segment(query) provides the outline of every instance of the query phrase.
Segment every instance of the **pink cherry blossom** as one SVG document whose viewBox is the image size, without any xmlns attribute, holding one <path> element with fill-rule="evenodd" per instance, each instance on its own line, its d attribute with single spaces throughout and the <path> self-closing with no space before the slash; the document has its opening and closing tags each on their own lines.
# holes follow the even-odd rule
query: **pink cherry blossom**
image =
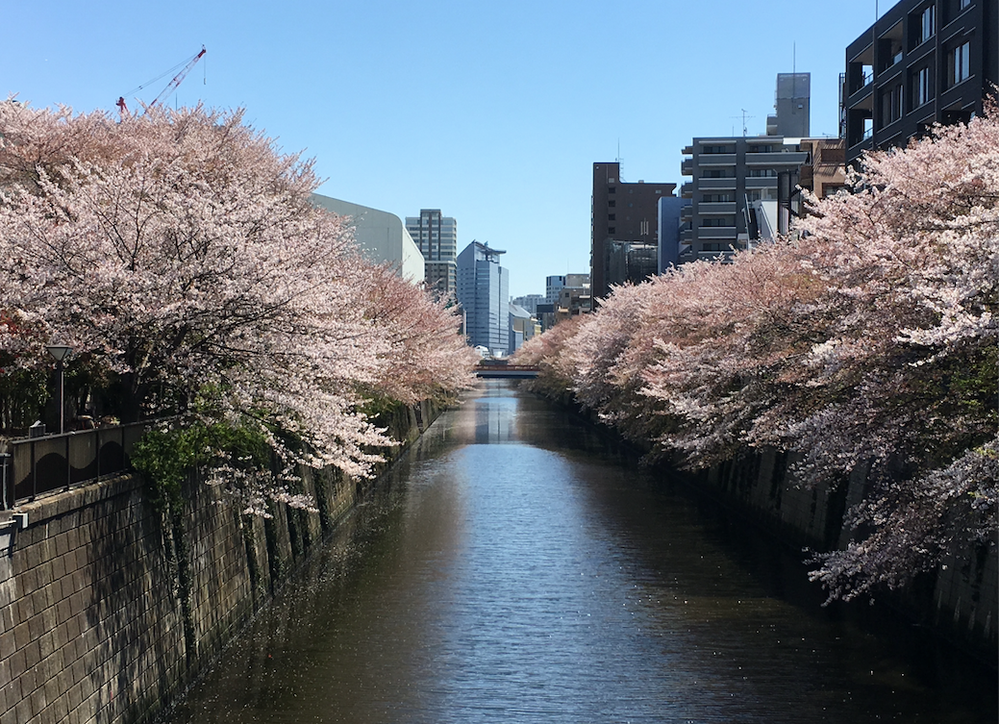
<svg viewBox="0 0 999 724">
<path fill-rule="evenodd" d="M 350 221 L 312 206 L 308 196 L 319 186 L 310 162 L 278 152 L 271 141 L 244 124 L 242 112 L 224 113 L 198 108 L 173 111 L 156 108 L 117 123 L 103 113 L 73 115 L 69 109 L 37 110 L 12 102 L 0 103 L 0 276 L 0 309 L 37 331 L 31 342 L 36 353 L 47 339 L 58 338 L 105 375 L 122 397 L 122 419 L 167 415 L 202 417 L 260 429 L 289 465 L 334 466 L 351 475 L 366 476 L 381 458 L 376 448 L 394 443 L 361 410 L 368 396 L 375 393 L 408 404 L 430 397 L 444 397 L 469 384 L 472 356 L 458 330 L 458 319 L 420 289 L 363 260 L 353 241 Z M 1 332 L 2 350 L 22 351 L 24 341 Z"/>
</svg>

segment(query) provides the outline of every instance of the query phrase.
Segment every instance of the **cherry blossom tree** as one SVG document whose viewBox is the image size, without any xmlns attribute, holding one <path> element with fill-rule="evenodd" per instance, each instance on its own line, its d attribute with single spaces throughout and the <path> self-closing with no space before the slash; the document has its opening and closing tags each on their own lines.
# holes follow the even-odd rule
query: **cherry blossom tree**
<svg viewBox="0 0 999 724">
<path fill-rule="evenodd" d="M 117 123 L 101 113 L 74 116 L 68 109 L 45 112 L 10 103 L 0 104 L 0 272 L 10 283 L 0 288 L 0 305 L 106 370 L 118 396 L 123 419 L 172 414 L 255 430 L 289 463 L 337 467 L 351 475 L 365 475 L 380 458 L 373 449 L 393 443 L 360 410 L 364 391 L 390 385 L 388 393 L 407 403 L 427 396 L 452 392 L 466 383 L 471 365 L 454 318 L 419 291 L 364 261 L 353 243 L 349 221 L 313 206 L 308 199 L 318 184 L 310 163 L 276 151 L 272 142 L 243 123 L 242 112 L 222 113 L 198 107 L 174 112 L 156 108 Z"/>
<path fill-rule="evenodd" d="M 857 468 L 866 471 L 872 493 L 849 514 L 857 539 L 845 550 L 817 555 L 814 575 L 834 597 L 851 598 L 883 585 L 895 588 L 968 546 L 995 546 L 999 408 L 997 372 L 999 281 L 999 124 L 995 110 L 965 126 L 942 127 L 905 149 L 868 155 L 863 172 L 853 175 L 854 192 L 811 203 L 811 214 L 802 221 L 794 237 L 736 256 L 727 264 L 693 263 L 636 287 L 617 289 L 594 316 L 551 345 L 539 340 L 534 349 L 546 348 L 542 386 L 561 386 L 628 436 L 653 444 L 654 451 L 695 469 L 734 459 L 756 447 L 798 452 L 804 458 L 796 473 L 807 484 L 839 485 Z"/>
</svg>

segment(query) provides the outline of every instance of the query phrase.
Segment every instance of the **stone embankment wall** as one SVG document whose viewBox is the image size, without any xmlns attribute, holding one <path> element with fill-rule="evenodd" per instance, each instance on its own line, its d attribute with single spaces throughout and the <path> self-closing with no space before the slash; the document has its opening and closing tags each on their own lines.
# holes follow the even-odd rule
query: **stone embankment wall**
<svg viewBox="0 0 999 724">
<path fill-rule="evenodd" d="M 15 514 L 28 515 L 25 529 L 16 518 L 0 522 L 0 722 L 15 724 L 131 724 L 151 721 L 205 666 L 209 665 L 293 571 L 366 493 L 366 484 L 331 472 L 307 478 L 304 489 L 316 498 L 318 512 L 311 513 L 275 504 L 272 519 L 244 516 L 215 489 L 192 479 L 187 486 L 179 530 L 159 513 L 138 477 L 127 475 L 49 496 L 16 508 Z M 412 442 L 439 412 L 426 402 L 415 408 L 397 410 L 389 425 L 394 439 Z M 397 456 L 404 446 L 385 451 L 389 458 Z"/>
<path fill-rule="evenodd" d="M 847 511 L 862 500 L 868 491 L 864 470 L 856 471 L 847 482 L 835 488 L 800 485 L 790 470 L 795 460 L 783 454 L 769 452 L 714 467 L 702 473 L 699 482 L 779 536 L 794 544 L 820 550 L 844 549 L 853 534 L 843 518 Z M 909 614 L 970 650 L 978 652 L 994 663 L 999 641 L 999 560 L 995 547 L 982 547 L 969 550 L 936 571 L 924 575 L 906 592 L 892 599 L 892 603 L 907 610 Z"/>
<path fill-rule="evenodd" d="M 760 454 L 746 454 L 742 458 L 713 467 L 687 479 L 693 487 L 725 505 L 738 516 L 752 520 L 765 530 L 795 547 L 826 551 L 845 548 L 851 539 L 852 529 L 846 523 L 846 514 L 868 494 L 866 471 L 858 470 L 842 485 L 835 487 L 802 485 L 792 472 L 796 457 L 771 451 Z M 969 549 L 937 570 L 919 577 L 915 585 L 891 598 L 891 604 L 905 611 L 906 615 L 994 665 L 999 644 L 999 555 L 995 546 Z M 543 395 L 548 400 L 574 412 L 614 436 L 619 436 L 615 429 L 606 425 L 592 412 L 582 408 L 567 392 L 560 398 Z M 641 453 L 649 452 L 650 446 L 630 440 L 628 444 Z"/>
</svg>

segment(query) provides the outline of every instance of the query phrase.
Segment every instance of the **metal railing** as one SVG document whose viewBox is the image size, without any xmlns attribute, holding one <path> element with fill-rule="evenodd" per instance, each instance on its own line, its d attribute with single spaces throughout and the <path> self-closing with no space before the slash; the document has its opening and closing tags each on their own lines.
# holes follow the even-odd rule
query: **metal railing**
<svg viewBox="0 0 999 724">
<path fill-rule="evenodd" d="M 75 485 L 128 470 L 130 466 L 130 456 L 135 443 L 148 427 L 148 421 L 126 425 L 9 441 L 7 453 L 0 455 L 0 482 L 3 488 L 0 498 L 1 509 L 8 509 L 20 503 L 32 500 L 42 494 L 68 489 Z"/>
</svg>

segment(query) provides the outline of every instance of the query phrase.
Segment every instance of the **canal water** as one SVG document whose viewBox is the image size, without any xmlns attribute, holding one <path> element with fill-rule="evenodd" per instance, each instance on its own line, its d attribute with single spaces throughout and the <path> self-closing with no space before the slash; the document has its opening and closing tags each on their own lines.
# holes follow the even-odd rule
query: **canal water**
<svg viewBox="0 0 999 724">
<path fill-rule="evenodd" d="M 862 606 L 821 608 L 822 594 L 806 581 L 799 556 L 748 528 L 677 483 L 640 469 L 627 451 L 574 417 L 518 391 L 514 383 L 489 380 L 436 422 L 337 536 L 275 600 L 170 714 L 171 724 L 342 722 L 354 724 L 687 722 L 837 722 L 997 722 L 995 671 L 928 640 L 924 633 L 889 616 L 879 620 Z"/>
</svg>

